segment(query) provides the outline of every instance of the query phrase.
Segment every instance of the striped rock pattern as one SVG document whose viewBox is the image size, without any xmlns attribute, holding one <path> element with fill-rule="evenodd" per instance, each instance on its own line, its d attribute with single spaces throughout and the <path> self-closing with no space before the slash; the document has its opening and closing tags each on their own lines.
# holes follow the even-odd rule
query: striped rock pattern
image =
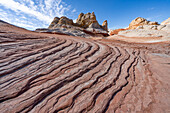
<svg viewBox="0 0 170 113">
<path fill-rule="evenodd" d="M 170 111 L 170 85 L 169 81 L 170 79 L 170 67 L 170 43 L 160 44 L 132 44 L 118 41 L 98 40 L 94 40 L 75 37 L 63 36 L 51 34 L 40 34 L 32 32 L 6 24 L 2 24 L 0 30 L 0 113 L 23 113 L 27 112 L 34 113 L 100 113 L 138 113 L 162 113 Z"/>
</svg>

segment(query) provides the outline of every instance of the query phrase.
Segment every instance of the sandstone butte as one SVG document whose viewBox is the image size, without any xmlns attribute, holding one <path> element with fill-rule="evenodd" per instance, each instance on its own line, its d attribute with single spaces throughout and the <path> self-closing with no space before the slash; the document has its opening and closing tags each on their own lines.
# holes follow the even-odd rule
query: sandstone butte
<svg viewBox="0 0 170 113">
<path fill-rule="evenodd" d="M 96 15 L 95 16 L 94 12 L 85 14 L 83 13 L 79 14 L 78 18 L 77 19 L 75 24 L 72 19 L 66 18 L 68 17 L 62 16 L 61 18 L 55 17 L 51 23 L 48 28 L 53 29 L 55 29 L 57 26 L 54 25 L 64 25 L 62 24 L 67 25 L 72 25 L 72 27 L 77 26 L 77 27 L 88 28 L 88 27 L 91 28 L 97 28 L 102 29 L 107 31 L 108 29 L 107 24 L 107 20 L 104 21 L 102 25 L 99 25 L 98 20 L 97 22 Z"/>
<path fill-rule="evenodd" d="M 90 39 L 79 37 L 55 34 L 39 33 L 31 31 L 11 25 L 0 20 L 0 113 L 79 113 L 170 113 L 170 41 L 166 41 L 153 43 L 149 43 L 145 41 L 141 43 L 127 41 L 131 38 L 123 38 L 127 40 L 113 39 Z M 78 19 L 77 21 L 79 25 L 87 27 L 89 25 L 87 20 L 86 24 L 81 24 L 82 19 Z M 133 37 L 133 40 L 139 40 L 139 37 Z M 94 21 L 94 26 L 98 26 L 98 23 Z M 107 21 L 103 24 L 105 30 Z M 61 22 L 57 17 L 56 22 Z M 72 24 L 71 19 L 67 24 Z M 63 20 L 68 18 L 62 17 Z M 152 38 L 158 41 L 153 36 Z M 83 14 L 79 17 L 81 18 Z"/>
<path fill-rule="evenodd" d="M 51 23 L 48 28 L 42 28 L 36 29 L 36 32 L 47 33 L 59 34 L 75 36 L 83 37 L 87 38 L 92 37 L 103 37 L 108 36 L 108 24 L 106 19 L 101 26 L 96 19 L 96 16 L 94 12 L 91 13 L 86 13 L 88 14 L 81 13 L 78 17 L 75 23 L 74 23 L 72 19 L 66 18 L 68 17 L 62 16 L 60 19 L 59 17 L 55 17 Z"/>
<path fill-rule="evenodd" d="M 138 17 L 132 21 L 129 25 L 129 28 L 127 29 L 135 29 L 139 26 L 144 25 L 159 25 L 158 22 L 153 22 L 147 20 L 147 19 L 140 17 Z"/>
<path fill-rule="evenodd" d="M 135 19 L 130 23 L 128 28 L 124 28 L 112 30 L 109 34 L 109 35 L 113 35 L 117 34 L 121 31 L 133 29 L 135 29 L 140 26 L 145 25 L 159 25 L 158 22 L 153 22 L 147 20 L 147 19 L 140 17 L 138 17 Z"/>
</svg>

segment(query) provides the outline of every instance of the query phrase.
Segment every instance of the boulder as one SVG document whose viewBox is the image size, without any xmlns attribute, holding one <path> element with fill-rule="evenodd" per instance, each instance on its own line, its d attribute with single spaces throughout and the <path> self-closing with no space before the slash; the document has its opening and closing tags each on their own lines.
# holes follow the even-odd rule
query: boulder
<svg viewBox="0 0 170 113">
<path fill-rule="evenodd" d="M 168 19 L 162 22 L 161 25 L 165 25 L 170 24 L 170 18 L 168 18 Z"/>
<path fill-rule="evenodd" d="M 158 22 L 151 22 L 146 20 L 145 18 L 138 17 L 132 21 L 129 25 L 129 29 L 135 29 L 139 26 L 146 25 L 159 25 Z"/>
</svg>

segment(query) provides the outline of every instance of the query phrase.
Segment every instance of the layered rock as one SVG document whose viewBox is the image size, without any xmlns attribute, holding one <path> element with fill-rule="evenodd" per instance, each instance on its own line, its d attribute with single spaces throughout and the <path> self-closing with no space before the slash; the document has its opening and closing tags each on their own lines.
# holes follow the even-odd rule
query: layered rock
<svg viewBox="0 0 170 113">
<path fill-rule="evenodd" d="M 159 25 L 158 22 L 152 22 L 147 20 L 147 19 L 139 17 L 138 17 L 132 21 L 129 25 L 129 29 L 135 29 L 139 26 L 146 25 Z"/>
<path fill-rule="evenodd" d="M 170 66 L 169 64 L 170 60 L 169 43 L 147 44 L 130 43 L 112 40 L 95 40 L 75 37 L 41 33 L 37 33 L 5 24 L 0 21 L 0 113 L 169 113 L 170 109 Z"/>
<path fill-rule="evenodd" d="M 108 36 L 108 25 L 107 20 L 104 21 L 102 25 L 100 25 L 96 19 L 94 12 L 90 13 L 86 13 L 88 14 L 81 13 L 76 21 L 76 23 L 73 22 L 73 20 L 68 18 L 64 16 L 60 18 L 56 17 L 53 20 L 49 26 L 48 29 L 41 29 L 41 28 L 36 30 L 37 32 L 54 33 L 64 34 L 68 35 L 84 37 L 97 36 Z"/>
</svg>

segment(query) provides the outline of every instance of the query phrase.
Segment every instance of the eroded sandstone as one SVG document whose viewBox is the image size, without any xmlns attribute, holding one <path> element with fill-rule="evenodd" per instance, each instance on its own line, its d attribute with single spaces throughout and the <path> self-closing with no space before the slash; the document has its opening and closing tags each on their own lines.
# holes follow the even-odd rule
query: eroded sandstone
<svg viewBox="0 0 170 113">
<path fill-rule="evenodd" d="M 48 28 L 42 28 L 36 29 L 36 32 L 45 33 L 61 34 L 65 35 L 76 36 L 88 38 L 91 37 L 103 37 L 108 36 L 108 24 L 106 19 L 101 26 L 96 19 L 96 16 L 93 11 L 92 13 L 86 13 L 88 14 L 81 13 L 76 21 L 76 23 L 74 23 L 72 19 L 66 18 L 68 17 L 62 16 L 61 18 L 55 17 L 51 23 Z"/>
<path fill-rule="evenodd" d="M 170 65 L 170 42 L 160 43 L 141 44 L 135 43 L 129 43 L 121 41 L 101 39 L 99 40 L 95 40 L 69 36 L 40 33 L 31 32 L 2 22 L 0 22 L 1 26 L 0 27 L 0 113 L 24 113 L 28 112 L 33 113 L 78 113 L 82 112 L 89 113 L 128 113 L 126 112 L 135 113 L 168 113 L 170 110 Z"/>
</svg>

